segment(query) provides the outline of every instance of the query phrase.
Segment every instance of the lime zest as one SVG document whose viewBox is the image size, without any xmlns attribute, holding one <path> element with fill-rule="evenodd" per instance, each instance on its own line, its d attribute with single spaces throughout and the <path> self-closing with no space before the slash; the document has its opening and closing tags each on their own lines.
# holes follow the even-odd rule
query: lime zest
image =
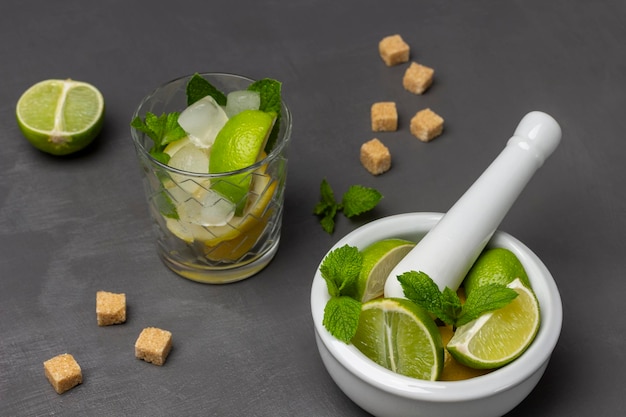
<svg viewBox="0 0 626 417">
<path fill-rule="evenodd" d="M 409 271 L 398 276 L 399 281 L 407 298 L 426 310 L 445 323 L 456 328 L 473 320 L 488 312 L 500 309 L 506 306 L 518 295 L 516 291 L 501 284 L 490 284 L 479 287 L 467 298 L 466 302 L 462 304 L 456 292 L 447 287 L 442 292 L 430 277 L 424 272 Z"/>
<path fill-rule="evenodd" d="M 333 233 L 335 225 L 335 218 L 338 211 L 342 211 L 346 217 L 351 218 L 374 209 L 383 197 L 381 193 L 375 189 L 358 185 L 351 186 L 343 195 L 340 204 L 335 200 L 334 193 L 330 185 L 326 179 L 323 179 L 320 185 L 320 200 L 314 208 L 313 213 L 320 217 L 320 223 L 323 229 L 329 234 Z"/>
<path fill-rule="evenodd" d="M 227 99 L 226 95 L 215 87 L 209 81 L 202 77 L 199 73 L 195 73 L 188 82 L 186 87 L 187 103 L 188 106 L 205 97 L 208 95 L 212 97 L 219 105 L 224 106 L 226 105 Z"/>
</svg>

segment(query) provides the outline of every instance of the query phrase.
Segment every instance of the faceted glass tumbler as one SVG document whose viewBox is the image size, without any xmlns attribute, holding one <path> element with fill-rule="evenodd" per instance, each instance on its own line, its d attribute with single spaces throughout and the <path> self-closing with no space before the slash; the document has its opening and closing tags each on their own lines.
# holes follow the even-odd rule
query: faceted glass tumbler
<svg viewBox="0 0 626 417">
<path fill-rule="evenodd" d="M 146 135 L 131 127 L 131 132 L 140 166 L 150 215 L 153 222 L 158 254 L 168 268 L 185 278 L 206 283 L 226 283 L 245 279 L 262 270 L 274 257 L 279 246 L 287 171 L 287 150 L 291 135 L 292 119 L 288 107 L 282 102 L 278 136 L 264 158 L 249 167 L 236 171 L 214 174 L 205 174 L 183 171 L 159 162 L 149 153 L 154 141 Z M 187 107 L 186 87 L 191 75 L 166 83 L 144 98 L 132 116 L 144 119 L 147 111 L 159 117 L 162 113 L 181 112 Z M 200 75 L 225 94 L 234 91 L 244 90 L 254 81 L 246 77 L 222 73 L 205 73 Z M 232 195 L 241 195 L 240 189 L 247 190 L 240 201 L 233 202 L 224 197 L 230 186 L 236 191 Z M 223 216 L 232 207 L 231 216 Z"/>
</svg>

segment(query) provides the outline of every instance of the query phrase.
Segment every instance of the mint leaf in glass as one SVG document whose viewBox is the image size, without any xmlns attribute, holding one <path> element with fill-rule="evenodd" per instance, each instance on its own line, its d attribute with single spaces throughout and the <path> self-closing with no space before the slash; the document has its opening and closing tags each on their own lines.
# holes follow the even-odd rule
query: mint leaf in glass
<svg viewBox="0 0 626 417">
<path fill-rule="evenodd" d="M 260 96 L 260 105 L 259 109 L 262 111 L 276 114 L 275 122 L 264 149 L 266 153 L 269 153 L 277 140 L 280 128 L 281 118 L 281 105 L 282 107 L 281 91 L 282 83 L 273 79 L 266 78 L 254 82 L 248 86 L 248 90 L 258 92 Z"/>
<path fill-rule="evenodd" d="M 178 123 L 179 112 L 174 112 L 157 116 L 151 112 L 147 112 L 143 121 L 138 115 L 131 123 L 131 126 L 144 133 L 151 138 L 154 143 L 149 152 L 156 159 L 164 163 L 168 163 L 169 157 L 163 151 L 167 145 L 172 142 L 180 139 L 186 136 L 186 132 L 182 129 Z"/>
<path fill-rule="evenodd" d="M 187 101 L 188 106 L 207 96 L 211 96 L 218 104 L 222 106 L 226 105 L 227 98 L 225 94 L 219 90 L 199 74 L 195 73 L 188 82 L 186 87 Z"/>
</svg>

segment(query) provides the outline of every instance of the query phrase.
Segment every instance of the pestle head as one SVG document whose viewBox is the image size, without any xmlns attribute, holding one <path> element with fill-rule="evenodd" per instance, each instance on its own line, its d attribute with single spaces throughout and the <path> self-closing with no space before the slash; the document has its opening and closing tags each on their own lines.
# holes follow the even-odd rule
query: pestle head
<svg viewBox="0 0 626 417">
<path fill-rule="evenodd" d="M 534 152 L 541 165 L 553 152 L 557 147 L 561 139 L 562 134 L 561 129 L 557 121 L 548 114 L 538 111 L 532 111 L 525 115 L 520 122 L 515 130 L 514 134 L 509 140 L 508 145 L 515 145 Z"/>
</svg>

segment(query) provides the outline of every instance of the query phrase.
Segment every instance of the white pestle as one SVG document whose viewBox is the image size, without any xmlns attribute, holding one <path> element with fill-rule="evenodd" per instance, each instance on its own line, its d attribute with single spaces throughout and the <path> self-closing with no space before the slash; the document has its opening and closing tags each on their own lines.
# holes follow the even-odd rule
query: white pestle
<svg viewBox="0 0 626 417">
<path fill-rule="evenodd" d="M 405 297 L 397 276 L 410 271 L 420 271 L 429 275 L 437 284 L 442 291 L 446 287 L 457 290 L 471 266 L 480 254 L 519 195 L 536 171 L 559 144 L 561 137 L 561 127 L 551 116 L 541 112 L 535 111 L 527 114 L 521 121 L 504 149 L 484 172 L 417 245 L 397 265 L 391 272 L 385 284 L 385 297 Z"/>
</svg>

